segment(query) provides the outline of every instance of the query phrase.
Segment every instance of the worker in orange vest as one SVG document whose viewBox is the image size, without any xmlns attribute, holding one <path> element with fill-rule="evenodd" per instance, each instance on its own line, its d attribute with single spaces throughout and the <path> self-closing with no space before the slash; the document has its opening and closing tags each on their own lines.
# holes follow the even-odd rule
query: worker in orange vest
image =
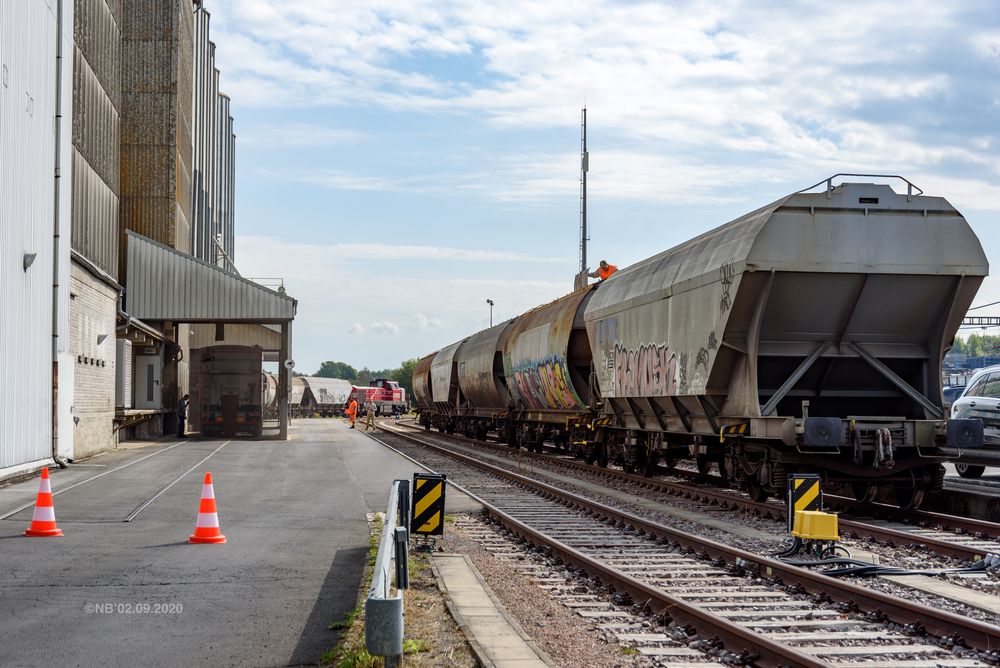
<svg viewBox="0 0 1000 668">
<path fill-rule="evenodd" d="M 602 280 L 605 280 L 618 270 L 617 266 L 610 264 L 605 260 L 601 260 L 599 268 L 595 271 L 588 274 L 588 276 Z"/>
<path fill-rule="evenodd" d="M 358 407 L 358 402 L 352 398 L 346 410 L 347 415 L 350 421 L 350 429 L 354 429 Z"/>
</svg>

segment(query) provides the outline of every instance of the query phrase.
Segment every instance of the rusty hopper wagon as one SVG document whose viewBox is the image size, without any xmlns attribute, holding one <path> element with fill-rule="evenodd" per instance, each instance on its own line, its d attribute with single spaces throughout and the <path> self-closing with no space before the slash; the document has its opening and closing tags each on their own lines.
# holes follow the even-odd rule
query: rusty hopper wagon
<svg viewBox="0 0 1000 668">
<path fill-rule="evenodd" d="M 783 494 L 789 472 L 820 472 L 826 485 L 840 487 L 867 501 L 882 490 L 902 506 L 918 506 L 925 491 L 942 487 L 944 447 L 977 448 L 983 444 L 981 421 L 948 419 L 943 409 L 939 365 L 989 268 L 981 245 L 964 218 L 943 198 L 926 196 L 907 181 L 905 194 L 877 183 L 835 183 L 833 178 L 783 198 L 687 242 L 620 271 L 603 281 L 458 342 L 420 360 L 413 379 L 422 424 L 481 438 L 493 430 L 514 447 L 538 448 L 544 440 L 569 448 L 591 461 L 617 460 L 630 470 L 648 469 L 658 462 L 692 457 L 703 471 L 713 465 L 757 499 Z"/>
</svg>

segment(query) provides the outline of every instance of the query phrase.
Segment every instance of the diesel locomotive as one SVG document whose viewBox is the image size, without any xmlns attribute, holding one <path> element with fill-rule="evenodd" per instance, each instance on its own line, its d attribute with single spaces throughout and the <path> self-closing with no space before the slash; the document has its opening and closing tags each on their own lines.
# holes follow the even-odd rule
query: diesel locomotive
<svg viewBox="0 0 1000 668">
<path fill-rule="evenodd" d="M 941 361 L 989 268 L 982 246 L 963 216 L 943 198 L 928 196 L 904 178 L 905 192 L 838 174 L 613 274 L 609 278 L 454 343 L 420 360 L 414 372 L 414 393 L 422 425 L 481 439 L 494 432 L 511 446 L 537 450 L 546 441 L 602 466 L 613 460 L 631 471 L 649 471 L 656 465 L 690 457 L 703 472 L 713 466 L 757 500 L 783 495 L 789 472 L 819 473 L 827 489 L 839 488 L 862 501 L 885 495 L 903 507 L 918 507 L 925 492 L 943 486 L 945 447 L 967 449 L 983 446 L 983 425 L 976 419 L 949 419 L 942 404 Z"/>
</svg>

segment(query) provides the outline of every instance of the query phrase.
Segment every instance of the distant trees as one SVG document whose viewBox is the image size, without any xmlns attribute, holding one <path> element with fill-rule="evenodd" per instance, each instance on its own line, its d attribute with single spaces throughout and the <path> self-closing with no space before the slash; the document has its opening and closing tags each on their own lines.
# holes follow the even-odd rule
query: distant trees
<svg viewBox="0 0 1000 668">
<path fill-rule="evenodd" d="M 1000 336 L 978 334 L 972 333 L 966 339 L 956 338 L 953 346 L 951 352 L 957 354 L 963 354 L 970 357 L 993 356 L 1000 354 Z"/>
<path fill-rule="evenodd" d="M 357 370 L 353 367 L 343 362 L 325 361 L 313 375 L 317 377 L 342 379 L 354 382 L 358 376 Z"/>
<path fill-rule="evenodd" d="M 408 397 L 412 397 L 413 388 L 412 377 L 418 358 L 401 361 L 399 367 L 373 371 L 364 366 L 359 370 L 344 362 L 327 361 L 322 363 L 320 369 L 313 375 L 319 377 L 345 379 L 356 385 L 363 386 L 369 385 L 375 378 L 385 378 L 397 381 L 406 391 Z"/>
</svg>

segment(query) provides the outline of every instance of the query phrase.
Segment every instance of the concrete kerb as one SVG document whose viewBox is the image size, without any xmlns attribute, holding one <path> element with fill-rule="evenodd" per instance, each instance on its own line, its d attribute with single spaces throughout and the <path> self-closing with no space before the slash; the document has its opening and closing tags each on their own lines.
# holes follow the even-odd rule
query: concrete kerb
<svg viewBox="0 0 1000 668">
<path fill-rule="evenodd" d="M 491 602 L 498 616 L 504 619 L 511 627 L 520 639 L 537 657 L 540 662 L 547 666 L 556 665 L 510 614 L 497 599 L 490 587 L 467 555 L 448 553 L 432 554 L 430 558 L 432 571 L 439 589 L 444 596 L 447 607 L 452 616 L 465 635 L 477 659 L 484 668 L 497 668 L 505 663 L 502 658 L 492 656 L 475 635 L 475 631 L 454 601 L 452 595 L 440 571 L 437 561 L 443 558 L 459 558 L 463 560 Z"/>
</svg>

